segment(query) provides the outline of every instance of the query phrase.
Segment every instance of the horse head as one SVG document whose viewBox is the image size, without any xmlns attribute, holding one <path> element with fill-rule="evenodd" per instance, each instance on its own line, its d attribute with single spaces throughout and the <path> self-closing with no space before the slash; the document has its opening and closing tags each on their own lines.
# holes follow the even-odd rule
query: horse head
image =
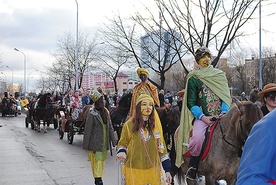
<svg viewBox="0 0 276 185">
<path fill-rule="evenodd" d="M 119 102 L 118 107 L 128 109 L 130 109 L 132 96 L 132 93 L 128 93 L 124 94 L 120 99 Z"/>
<path fill-rule="evenodd" d="M 236 129 L 235 127 L 236 133 L 236 135 L 241 145 L 243 146 L 254 124 L 260 120 L 263 116 L 262 112 L 260 109 L 258 104 L 247 101 L 239 102 L 241 101 L 237 101 L 235 102 L 240 112 L 240 119 L 238 124 L 236 124 Z"/>
<path fill-rule="evenodd" d="M 120 136 L 122 128 L 122 123 L 124 123 L 127 117 L 128 113 L 130 109 L 132 96 L 132 93 L 127 93 L 122 96 L 119 101 L 118 107 L 115 108 L 110 111 L 111 122 L 112 122 L 114 129 L 117 133 L 118 134 L 118 138 L 120 138 Z"/>
</svg>

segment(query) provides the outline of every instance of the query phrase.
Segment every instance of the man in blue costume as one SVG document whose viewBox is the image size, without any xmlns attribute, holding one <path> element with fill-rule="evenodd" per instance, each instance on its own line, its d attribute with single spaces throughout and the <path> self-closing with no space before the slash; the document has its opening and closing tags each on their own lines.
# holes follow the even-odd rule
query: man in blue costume
<svg viewBox="0 0 276 185">
<path fill-rule="evenodd" d="M 261 185 L 276 184 L 276 133 L 275 135 L 276 127 L 276 109 L 268 114 L 262 119 L 254 125 L 245 144 L 241 159 L 240 166 L 238 172 L 237 181 L 236 185 Z"/>
</svg>

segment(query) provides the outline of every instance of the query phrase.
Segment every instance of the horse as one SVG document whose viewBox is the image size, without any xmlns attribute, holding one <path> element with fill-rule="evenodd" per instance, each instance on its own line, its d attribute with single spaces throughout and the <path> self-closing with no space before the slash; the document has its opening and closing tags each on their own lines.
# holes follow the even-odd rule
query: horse
<svg viewBox="0 0 276 185">
<path fill-rule="evenodd" d="M 118 139 L 120 138 L 123 124 L 126 120 L 130 109 L 132 96 L 132 93 L 126 93 L 128 94 L 124 94 L 120 99 L 117 107 L 113 108 L 110 109 L 110 115 L 112 124 L 115 132 L 117 133 Z"/>
<path fill-rule="evenodd" d="M 177 106 L 171 106 L 170 109 L 167 109 L 166 107 L 164 117 L 160 116 L 161 124 L 162 122 L 163 133 L 164 137 L 168 152 L 169 152 L 169 156 L 171 160 L 171 166 L 172 164 L 171 172 L 170 170 L 172 176 L 175 176 L 179 170 L 179 169 L 175 164 L 176 153 L 175 148 L 175 141 L 174 136 L 175 132 L 179 125 L 180 121 L 180 113 L 179 106 L 175 105 Z"/>
<path fill-rule="evenodd" d="M 46 123 L 49 127 L 50 122 L 54 124 L 54 128 L 56 129 L 58 125 L 57 121 L 54 117 L 56 110 L 59 105 L 55 102 L 52 102 L 51 99 L 51 94 L 49 93 L 42 95 L 36 102 L 33 108 L 33 113 L 34 129 L 38 131 L 39 132 L 41 132 L 41 127 L 40 129 L 41 120 L 43 123 L 43 127 L 44 133 L 47 133 Z"/>
<path fill-rule="evenodd" d="M 179 107 L 178 105 L 174 105 L 169 108 L 165 107 L 166 106 L 160 107 L 156 107 L 156 110 L 159 116 L 159 118 L 161 122 L 163 132 L 163 136 L 166 144 L 167 149 L 169 153 L 169 156 L 171 160 L 171 170 L 170 172 L 172 176 L 174 176 L 178 173 L 179 169 L 175 164 L 175 160 L 176 156 L 174 136 L 175 132 L 179 125 L 180 121 L 180 112 Z M 172 185 L 173 183 L 175 181 L 172 181 Z"/>
<path fill-rule="evenodd" d="M 219 118 L 217 126 L 214 129 L 213 135 L 211 139 L 211 143 L 209 152 L 205 159 L 199 163 L 198 173 L 205 176 L 205 185 L 211 185 L 215 184 L 216 179 L 224 179 L 228 185 L 234 185 L 236 181 L 236 176 L 240 161 L 239 152 L 241 152 L 244 144 L 253 126 L 257 121 L 261 119 L 263 115 L 258 105 L 253 103 L 249 101 L 243 101 L 241 102 L 237 100 L 231 107 L 228 113 L 226 113 L 223 117 Z M 189 161 L 189 157 L 183 156 L 184 163 L 182 163 L 181 167 L 178 173 L 179 178 L 185 177 L 185 173 L 187 172 Z M 188 185 L 193 185 L 198 183 L 197 181 L 193 181 L 185 178 Z M 178 128 L 175 134 L 175 140 L 177 143 Z"/>
</svg>

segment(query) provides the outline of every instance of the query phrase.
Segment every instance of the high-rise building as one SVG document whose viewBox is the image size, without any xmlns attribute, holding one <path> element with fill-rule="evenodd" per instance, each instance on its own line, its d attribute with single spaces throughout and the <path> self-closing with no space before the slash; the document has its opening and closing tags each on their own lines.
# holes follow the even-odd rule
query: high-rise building
<svg viewBox="0 0 276 185">
<path fill-rule="evenodd" d="M 180 52 L 181 41 L 181 37 L 179 33 L 175 32 L 169 32 L 165 30 L 161 29 L 154 31 L 141 37 L 141 51 L 142 67 L 144 68 L 148 68 L 148 65 L 153 66 L 153 68 L 158 67 L 159 62 L 163 64 L 163 62 L 168 63 L 172 61 L 177 61 L 180 59 L 179 58 L 176 51 L 178 50 Z"/>
<path fill-rule="evenodd" d="M 102 86 L 102 83 L 103 85 L 105 81 L 106 82 L 110 81 L 110 79 L 107 74 L 103 73 L 91 73 L 87 74 L 84 74 L 83 77 L 82 84 L 82 88 L 85 89 L 89 88 L 91 89 L 95 89 Z"/>
</svg>

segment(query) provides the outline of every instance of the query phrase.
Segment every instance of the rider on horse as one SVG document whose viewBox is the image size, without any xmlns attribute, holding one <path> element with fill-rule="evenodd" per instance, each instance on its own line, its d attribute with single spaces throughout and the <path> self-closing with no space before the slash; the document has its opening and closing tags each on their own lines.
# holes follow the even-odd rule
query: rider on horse
<svg viewBox="0 0 276 185">
<path fill-rule="evenodd" d="M 182 162 L 182 155 L 188 150 L 191 155 L 188 172 L 187 173 L 187 178 L 192 180 L 196 179 L 197 170 L 199 165 L 200 155 L 205 136 L 206 128 L 215 122 L 211 119 L 214 117 L 218 118 L 229 110 L 231 101 L 229 88 L 226 77 L 224 72 L 218 69 L 213 68 L 210 64 L 211 57 L 211 53 L 209 49 L 205 47 L 201 47 L 195 51 L 195 59 L 199 67 L 188 74 L 188 81 L 186 84 L 186 92 L 184 95 L 180 123 L 180 128 L 178 138 L 176 166 L 180 166 Z M 189 133 L 193 128 L 193 133 L 191 138 L 189 138 Z"/>
</svg>

